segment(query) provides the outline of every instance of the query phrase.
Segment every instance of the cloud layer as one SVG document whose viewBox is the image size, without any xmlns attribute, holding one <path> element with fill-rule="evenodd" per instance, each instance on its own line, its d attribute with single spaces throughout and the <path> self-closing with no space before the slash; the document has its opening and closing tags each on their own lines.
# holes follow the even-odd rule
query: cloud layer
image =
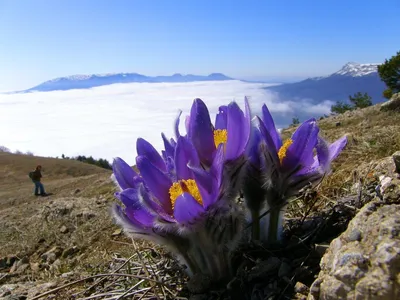
<svg viewBox="0 0 400 300">
<path fill-rule="evenodd" d="M 328 100 L 316 106 L 306 101 L 280 101 L 276 95 L 262 88 L 266 84 L 248 83 L 237 81 L 219 81 L 215 82 L 169 83 L 143 83 L 117 84 L 85 90 L 77 90 L 4 95 L 0 95 L 0 144 L 13 150 L 30 151 L 42 156 L 60 156 L 64 154 L 70 156 L 81 154 L 110 159 L 119 155 L 133 165 L 136 154 L 135 144 L 137 137 L 143 137 L 158 148 L 162 148 L 160 133 L 164 132 L 167 136 L 173 137 L 173 123 L 180 108 L 183 112 L 183 116 L 187 115 L 194 98 L 200 98 L 205 101 L 214 117 L 220 105 L 236 100 L 243 108 L 243 100 L 245 96 L 249 97 L 253 113 L 258 113 L 263 103 L 267 104 L 274 116 L 278 126 L 286 126 L 293 116 L 304 118 L 311 115 L 318 116 L 329 112 L 331 104 Z M 183 120 L 180 128 L 184 132 Z"/>
</svg>

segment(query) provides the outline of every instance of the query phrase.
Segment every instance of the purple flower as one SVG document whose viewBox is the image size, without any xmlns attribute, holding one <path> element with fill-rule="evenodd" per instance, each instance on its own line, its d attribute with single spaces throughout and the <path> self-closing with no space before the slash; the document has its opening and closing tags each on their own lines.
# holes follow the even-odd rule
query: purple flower
<svg viewBox="0 0 400 300">
<path fill-rule="evenodd" d="M 186 137 L 192 142 L 197 152 L 202 167 L 206 169 L 210 167 L 219 145 L 223 145 L 224 158 L 223 179 L 222 187 L 231 199 L 237 195 L 243 176 L 243 172 L 246 161 L 245 152 L 249 141 L 251 125 L 250 112 L 249 106 L 247 98 L 245 98 L 245 112 L 242 111 L 235 101 L 226 106 L 220 106 L 214 124 L 212 123 L 208 109 L 204 102 L 200 99 L 195 99 L 191 108 L 190 115 L 186 118 L 185 123 L 187 133 Z M 181 136 L 178 129 L 179 123 L 179 116 L 175 125 L 176 136 Z"/>
<path fill-rule="evenodd" d="M 226 199 L 221 188 L 223 167 L 224 153 L 223 145 L 219 145 L 208 170 L 200 169 L 200 161 L 196 150 L 190 140 L 182 136 L 178 138 L 176 143 L 169 141 L 163 136 L 165 147 L 162 157 L 151 144 L 140 137 L 137 141 L 137 154 L 136 163 L 139 173 L 137 173 L 120 158 L 115 159 L 113 165 L 113 172 L 121 192 L 116 193 L 116 197 L 124 204 L 124 209 L 117 205 L 114 206 L 114 216 L 119 224 L 134 238 L 145 238 L 166 246 L 177 255 L 187 267 L 189 274 L 200 272 L 218 278 L 223 276 L 229 266 L 224 258 L 227 252 L 215 255 L 228 244 L 234 244 L 240 234 L 241 230 L 226 230 L 227 226 L 234 229 L 241 225 L 237 220 L 240 216 Z M 209 260 L 208 264 L 204 265 L 204 259 Z M 218 271 L 214 270 L 218 266 L 222 268 Z M 211 217 L 215 220 L 210 223 Z M 207 243 L 204 246 L 198 243 Z M 235 222 L 235 227 L 230 222 Z"/>
<path fill-rule="evenodd" d="M 319 129 L 315 119 L 310 119 L 301 124 L 291 137 L 283 142 L 274 122 L 268 108 L 264 105 L 262 109 L 262 119 L 258 118 L 259 122 L 259 133 L 254 133 L 256 137 L 248 151 L 250 158 L 249 176 L 256 177 L 258 187 L 252 186 L 250 182 L 246 182 L 245 193 L 247 205 L 252 212 L 253 224 L 256 217 L 260 214 L 261 210 L 269 210 L 269 238 L 274 239 L 273 235 L 280 229 L 277 224 L 281 222 L 283 210 L 287 204 L 287 200 L 308 185 L 313 186 L 321 181 L 324 175 L 329 172 L 331 161 L 336 158 L 346 145 L 347 138 L 343 137 L 330 145 L 319 136 Z"/>
</svg>

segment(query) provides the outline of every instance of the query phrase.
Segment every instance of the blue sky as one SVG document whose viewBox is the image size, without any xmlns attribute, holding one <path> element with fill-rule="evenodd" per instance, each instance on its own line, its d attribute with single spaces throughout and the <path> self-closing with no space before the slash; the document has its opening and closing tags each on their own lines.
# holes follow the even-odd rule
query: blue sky
<svg viewBox="0 0 400 300">
<path fill-rule="evenodd" d="M 348 61 L 367 62 L 382 62 L 400 50 L 400 28 L 398 24 L 399 0 L 364 1 L 354 0 L 312 0 L 261 1 L 211 0 L 113 0 L 69 0 L 59 1 L 37 0 L 0 0 L 0 91 L 29 88 L 46 80 L 65 75 L 117 72 L 136 72 L 148 75 L 164 75 L 178 73 L 208 74 L 214 72 L 221 72 L 237 78 L 262 78 L 274 80 L 285 78 L 297 78 L 329 74 L 335 71 Z"/>
</svg>

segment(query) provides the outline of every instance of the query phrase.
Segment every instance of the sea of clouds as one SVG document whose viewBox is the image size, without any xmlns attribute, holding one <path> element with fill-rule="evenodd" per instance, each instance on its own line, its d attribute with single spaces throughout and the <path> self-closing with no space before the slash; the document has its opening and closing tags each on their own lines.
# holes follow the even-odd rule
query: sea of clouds
<svg viewBox="0 0 400 300">
<path fill-rule="evenodd" d="M 311 116 L 318 117 L 329 113 L 332 102 L 328 101 L 316 105 L 306 100 L 300 101 L 292 101 L 281 99 L 275 94 L 263 88 L 266 84 L 244 82 L 234 80 L 228 81 L 179 83 L 141 83 L 117 84 L 81 90 L 24 93 L 26 94 L 0 94 L 0 146 L 4 146 L 14 151 L 18 150 L 23 152 L 30 151 L 36 155 L 57 157 L 63 154 L 68 156 L 83 155 L 91 155 L 97 158 L 105 158 L 111 161 L 113 157 L 121 157 L 129 163 L 134 164 L 136 153 L 136 138 L 141 137 L 151 142 L 157 149 L 162 150 L 161 131 L 169 137 L 173 137 L 173 124 L 179 109 L 183 111 L 181 119 L 181 133 L 184 133 L 184 118 L 189 113 L 193 98 L 200 98 L 207 104 L 214 120 L 219 106 L 236 100 L 243 109 L 245 96 L 249 97 L 252 113 L 258 113 L 265 102 L 274 116 L 277 127 L 287 126 L 293 117 L 298 116 L 302 120 Z"/>
</svg>

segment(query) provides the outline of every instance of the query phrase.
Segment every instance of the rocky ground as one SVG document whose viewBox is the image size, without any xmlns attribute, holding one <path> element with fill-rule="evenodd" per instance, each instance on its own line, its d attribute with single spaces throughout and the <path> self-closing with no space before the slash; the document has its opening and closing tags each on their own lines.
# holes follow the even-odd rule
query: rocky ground
<svg viewBox="0 0 400 300">
<path fill-rule="evenodd" d="M 398 100 L 385 105 L 379 105 L 319 120 L 322 133 L 330 142 L 346 133 L 349 138 L 349 145 L 333 166 L 333 173 L 316 189 L 299 196 L 291 205 L 287 215 L 286 234 L 287 244 L 282 249 L 266 249 L 259 245 L 253 245 L 237 252 L 237 273 L 230 283 L 212 287 L 206 278 L 195 278 L 188 282 L 174 259 L 153 245 L 127 239 L 112 222 L 108 211 L 113 200 L 114 187 L 109 179 L 110 172 L 93 166 L 73 161 L 0 153 L 0 299 L 235 299 L 399 299 L 400 281 L 400 178 L 400 158 L 396 151 L 400 150 L 400 117 Z M 31 196 L 32 186 L 26 173 L 38 163 L 44 166 L 44 184 L 52 196 L 41 198 Z M 287 137 L 296 128 L 288 128 L 282 134 Z"/>
</svg>

